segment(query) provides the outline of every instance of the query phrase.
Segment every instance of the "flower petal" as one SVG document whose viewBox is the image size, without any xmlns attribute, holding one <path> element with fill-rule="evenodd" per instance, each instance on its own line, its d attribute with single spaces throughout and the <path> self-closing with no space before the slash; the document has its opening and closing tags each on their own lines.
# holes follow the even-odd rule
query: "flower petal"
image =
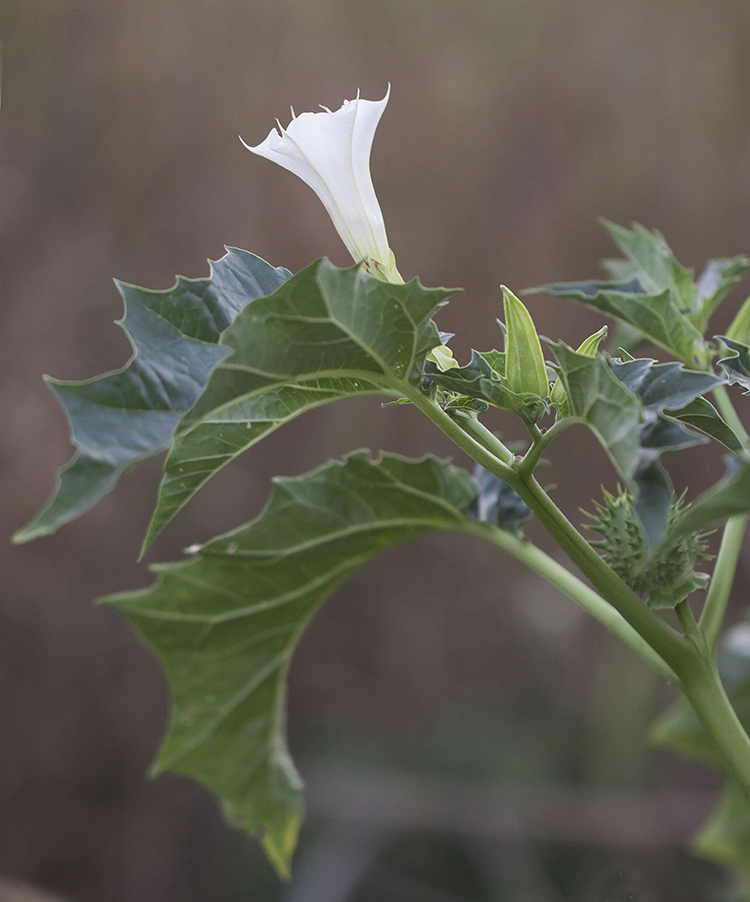
<svg viewBox="0 0 750 902">
<path fill-rule="evenodd" d="M 383 218 L 372 183 L 369 166 L 371 149 L 376 129 L 389 98 L 390 86 L 382 101 L 346 100 L 338 110 L 315 113 L 307 112 L 293 118 L 286 130 L 279 123 L 261 144 L 253 147 L 242 141 L 248 150 L 275 162 L 297 175 L 314 190 L 326 208 L 340 236 L 356 262 L 371 260 L 388 267 L 392 259 Z"/>
</svg>

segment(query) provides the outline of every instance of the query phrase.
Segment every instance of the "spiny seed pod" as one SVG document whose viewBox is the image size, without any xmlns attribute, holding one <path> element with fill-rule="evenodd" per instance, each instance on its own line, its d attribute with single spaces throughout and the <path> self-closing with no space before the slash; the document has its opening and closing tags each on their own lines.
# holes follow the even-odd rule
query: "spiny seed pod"
<svg viewBox="0 0 750 902">
<path fill-rule="evenodd" d="M 616 496 L 604 491 L 604 504 L 595 503 L 596 515 L 587 514 L 593 522 L 588 527 L 602 535 L 602 541 L 593 544 L 601 548 L 605 559 L 610 566 L 637 594 L 647 597 L 650 607 L 672 607 L 693 591 L 705 585 L 706 576 L 693 570 L 697 561 L 705 558 L 705 535 L 700 533 L 669 539 L 669 530 L 678 517 L 683 506 L 680 500 L 671 509 L 667 529 L 667 537 L 653 556 L 634 512 L 633 497 L 619 487 Z"/>
<path fill-rule="evenodd" d="M 543 399 L 549 398 L 549 382 L 544 358 L 539 338 L 528 310 L 518 298 L 504 286 L 501 286 L 503 293 L 506 330 L 506 363 L 505 376 L 511 391 L 520 395 L 530 395 Z"/>
<path fill-rule="evenodd" d="M 557 409 L 562 417 L 568 414 L 567 393 L 564 385 L 562 379 L 558 377 L 553 386 L 550 398 L 550 403 Z M 585 339 L 579 347 L 576 352 L 593 358 L 597 353 L 600 342 L 606 337 L 608 329 L 606 325 L 598 331 Z"/>
</svg>

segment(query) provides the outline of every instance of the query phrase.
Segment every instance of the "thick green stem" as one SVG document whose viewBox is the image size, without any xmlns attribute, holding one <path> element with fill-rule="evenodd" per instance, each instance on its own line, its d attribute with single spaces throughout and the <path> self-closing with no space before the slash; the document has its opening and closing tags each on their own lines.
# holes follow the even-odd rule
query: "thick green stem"
<svg viewBox="0 0 750 902">
<path fill-rule="evenodd" d="M 572 418 L 565 417 L 560 419 L 551 427 L 545 432 L 540 432 L 538 437 L 533 441 L 532 445 L 524 456 L 522 461 L 517 466 L 518 471 L 523 474 L 528 473 L 532 473 L 538 464 L 542 454 L 547 446 L 562 432 L 576 421 Z"/>
<path fill-rule="evenodd" d="M 707 655 L 701 656 L 698 663 L 681 674 L 683 690 L 713 741 L 729 774 L 735 779 L 745 794 L 750 800 L 750 740 L 738 718 L 724 690 L 714 661 Z"/>
<path fill-rule="evenodd" d="M 533 570 L 561 591 L 618 637 L 652 667 L 672 683 L 679 686 L 680 680 L 672 669 L 617 611 L 596 592 L 568 570 L 532 543 L 508 531 L 478 523 L 469 532 L 489 540 Z"/>
<path fill-rule="evenodd" d="M 531 545 L 522 550 L 519 544 L 511 551 L 580 603 L 590 604 L 592 614 L 603 621 L 600 600 L 606 600 L 642 641 L 630 645 L 641 653 L 645 646 L 653 650 L 645 655 L 666 676 L 665 665 L 674 672 L 680 685 L 716 746 L 728 771 L 750 799 L 750 741 L 723 689 L 716 667 L 713 651 L 694 619 L 692 611 L 683 606 L 678 613 L 686 633 L 680 636 L 658 616 L 622 581 L 567 519 L 528 471 L 519 471 L 517 461 L 506 458 L 510 452 L 503 445 L 501 453 L 507 462 L 499 459 L 487 446 L 491 441 L 478 429 L 472 429 L 477 438 L 467 432 L 424 394 L 415 389 L 407 395 L 430 419 L 473 459 L 513 487 L 562 549 L 591 582 L 600 595 L 587 595 L 569 580 L 575 578 L 561 567 L 560 572 L 534 553 Z M 632 634 L 620 628 L 620 620 L 612 618 L 612 629 L 631 644 Z M 511 545 L 505 540 L 497 540 L 496 544 Z"/>
<path fill-rule="evenodd" d="M 502 457 L 487 448 L 485 441 L 488 441 L 484 435 L 482 442 L 469 433 L 455 420 L 417 388 L 399 386 L 399 390 L 449 437 L 455 444 L 475 461 L 506 482 L 515 481 L 515 472 L 510 465 L 514 459 L 513 454 L 486 429 L 481 427 L 484 432 L 494 440 L 503 450 L 499 452 Z M 463 417 L 462 422 L 477 422 L 469 417 Z"/>
<path fill-rule="evenodd" d="M 465 432 L 458 424 L 424 394 L 415 389 L 407 396 L 474 460 L 505 481 L 514 488 L 562 549 L 592 583 L 597 591 L 605 598 L 672 669 L 679 673 L 678 666 L 685 663 L 692 655 L 692 648 L 660 618 L 644 605 L 643 601 L 622 581 L 575 528 L 544 491 L 532 475 L 519 473 L 515 468 L 498 460 L 487 448 Z"/>
<path fill-rule="evenodd" d="M 453 414 L 456 420 L 464 430 L 504 464 L 511 466 L 514 460 L 514 455 L 499 439 L 478 420 L 475 414 L 459 413 Z"/>
<path fill-rule="evenodd" d="M 600 593 L 644 639 L 678 674 L 694 655 L 687 642 L 646 606 L 643 602 L 602 559 L 595 550 L 579 533 L 532 476 L 528 476 L 515 488 L 550 534 L 570 558 L 582 571 Z"/>
</svg>

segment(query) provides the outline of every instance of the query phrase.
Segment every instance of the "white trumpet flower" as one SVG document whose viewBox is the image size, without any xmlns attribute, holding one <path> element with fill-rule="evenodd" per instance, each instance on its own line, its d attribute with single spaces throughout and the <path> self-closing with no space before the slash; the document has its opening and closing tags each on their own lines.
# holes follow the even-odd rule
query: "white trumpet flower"
<svg viewBox="0 0 750 902">
<path fill-rule="evenodd" d="M 390 87 L 382 101 L 370 101 L 361 99 L 345 100 L 338 110 L 332 111 L 324 107 L 321 113 L 307 112 L 297 116 L 292 112 L 292 120 L 286 130 L 279 122 L 262 143 L 254 147 L 242 142 L 247 149 L 280 165 L 298 176 L 315 191 L 327 210 L 338 233 L 355 262 L 364 264 L 372 274 L 386 281 L 399 283 L 404 282 L 395 266 L 395 258 L 389 246 L 383 217 L 374 189 L 370 172 L 370 154 L 375 131 L 389 99 Z"/>
</svg>

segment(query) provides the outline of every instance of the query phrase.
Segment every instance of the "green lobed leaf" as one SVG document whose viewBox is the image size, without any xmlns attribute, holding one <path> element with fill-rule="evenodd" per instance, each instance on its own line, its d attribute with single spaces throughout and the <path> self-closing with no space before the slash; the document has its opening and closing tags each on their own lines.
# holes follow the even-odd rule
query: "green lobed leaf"
<svg viewBox="0 0 750 902">
<path fill-rule="evenodd" d="M 416 279 L 406 284 L 391 284 L 372 277 L 358 267 L 340 269 L 321 259 L 287 281 L 272 295 L 253 300 L 222 335 L 220 344 L 233 352 L 215 368 L 202 396 L 179 425 L 167 461 L 156 507 L 144 545 L 144 550 L 173 516 L 215 472 L 284 423 L 310 409 L 343 398 L 375 394 L 399 398 L 399 387 L 420 380 L 426 354 L 441 341 L 431 316 L 453 291 L 424 288 Z"/>
<path fill-rule="evenodd" d="M 47 379 L 68 418 L 72 440 L 78 449 L 72 460 L 58 472 L 56 488 L 47 504 L 27 526 L 17 532 L 14 538 L 19 543 L 50 533 L 81 514 L 112 489 L 124 471 L 141 460 L 167 448 L 180 417 L 195 403 L 215 365 L 229 352 L 218 344 L 221 332 L 228 327 L 247 301 L 274 291 L 292 275 L 286 269 L 274 267 L 246 251 L 230 248 L 223 258 L 211 264 L 211 278 L 194 280 L 179 277 L 173 287 L 164 291 L 151 291 L 123 283 L 117 283 L 126 311 L 120 323 L 133 345 L 133 356 L 123 368 L 79 383 Z"/>
<path fill-rule="evenodd" d="M 685 369 L 680 362 L 661 363 L 649 358 L 639 358 L 624 361 L 616 358 L 611 360 L 611 366 L 618 379 L 639 397 L 645 407 L 660 413 L 665 409 L 679 410 L 688 404 L 697 397 L 715 388 L 726 381 L 709 373 Z"/>
<path fill-rule="evenodd" d="M 630 230 L 602 218 L 601 222 L 614 242 L 627 258 L 626 264 L 634 275 L 638 276 L 644 287 L 645 293 L 658 293 L 668 288 L 675 290 L 680 309 L 693 309 L 697 308 L 698 288 L 693 281 L 693 271 L 684 267 L 677 261 L 662 234 L 655 230 L 652 232 L 635 222 Z"/>
<path fill-rule="evenodd" d="M 172 719 L 154 768 L 155 774 L 168 770 L 196 777 L 218 796 L 228 821 L 258 835 L 278 873 L 287 876 L 303 811 L 302 784 L 287 750 L 285 731 L 285 683 L 291 657 L 305 627 L 323 601 L 343 579 L 377 552 L 418 535 L 441 532 L 476 532 L 477 524 L 466 515 L 477 489 L 467 472 L 431 457 L 415 462 L 386 454 L 375 462 L 362 450 L 299 478 L 276 479 L 270 503 L 256 520 L 201 547 L 190 561 L 155 566 L 159 581 L 151 588 L 109 597 L 138 630 L 163 663 L 172 695 Z"/>
<path fill-rule="evenodd" d="M 560 367 L 561 376 L 567 393 L 569 414 L 585 424 L 594 432 L 620 474 L 629 482 L 632 478 L 638 465 L 640 453 L 639 433 L 642 416 L 642 406 L 637 396 L 626 387 L 615 375 L 606 360 L 600 356 L 592 357 L 578 353 L 561 343 L 553 345 Z"/>
</svg>

